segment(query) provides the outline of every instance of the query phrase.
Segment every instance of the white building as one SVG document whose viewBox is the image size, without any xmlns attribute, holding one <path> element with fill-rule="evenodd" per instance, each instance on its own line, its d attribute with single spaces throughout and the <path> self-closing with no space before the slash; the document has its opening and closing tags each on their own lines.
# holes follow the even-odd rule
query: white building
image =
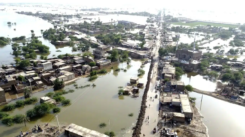
<svg viewBox="0 0 245 137">
<path fill-rule="evenodd" d="M 53 69 L 53 66 L 51 62 L 44 62 L 46 63 L 42 63 L 38 65 L 43 68 L 44 72 L 45 71 Z"/>
</svg>

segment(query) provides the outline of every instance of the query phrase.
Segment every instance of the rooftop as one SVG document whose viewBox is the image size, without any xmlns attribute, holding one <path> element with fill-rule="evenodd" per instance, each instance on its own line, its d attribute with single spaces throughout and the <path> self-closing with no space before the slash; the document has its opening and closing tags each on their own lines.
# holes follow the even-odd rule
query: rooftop
<svg viewBox="0 0 245 137">
<path fill-rule="evenodd" d="M 73 124 L 71 124 L 64 130 L 80 136 L 83 137 L 83 136 L 86 137 L 84 136 L 89 137 L 110 137 L 108 136 L 103 134 L 96 131 L 85 128 L 72 123 Z"/>
</svg>

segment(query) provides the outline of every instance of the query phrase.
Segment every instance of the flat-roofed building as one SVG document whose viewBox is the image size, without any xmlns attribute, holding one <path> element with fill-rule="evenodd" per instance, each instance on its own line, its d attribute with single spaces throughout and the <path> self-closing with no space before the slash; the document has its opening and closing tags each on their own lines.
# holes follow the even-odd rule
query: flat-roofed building
<svg viewBox="0 0 245 137">
<path fill-rule="evenodd" d="M 68 126 L 67 127 L 65 130 L 64 134 L 69 137 L 110 137 L 106 135 L 93 130 L 88 129 L 77 125 L 72 123 L 73 124 L 71 124 Z"/>
<path fill-rule="evenodd" d="M 189 103 L 189 99 L 187 95 L 185 94 L 180 94 L 181 106 L 181 110 L 184 115 L 185 113 L 185 117 L 190 118 L 194 117 L 193 116 L 193 113 L 190 102 Z"/>
<path fill-rule="evenodd" d="M 185 122 L 185 115 L 181 113 L 178 113 L 174 112 L 173 115 L 173 120 L 179 122 Z"/>
<path fill-rule="evenodd" d="M 189 50 L 184 50 L 180 49 L 182 50 L 177 50 L 176 53 L 176 57 L 180 60 L 187 60 L 185 61 L 194 60 L 200 60 L 202 56 L 202 52 L 201 51 Z"/>
<path fill-rule="evenodd" d="M 173 79 L 175 75 L 175 67 L 174 67 L 170 65 L 169 66 L 163 67 L 162 74 L 163 79 L 168 78 L 169 78 Z"/>
<path fill-rule="evenodd" d="M 43 62 L 45 63 L 40 63 L 38 66 L 43 68 L 43 71 L 45 71 L 53 69 L 53 65 L 52 62 Z"/>
</svg>

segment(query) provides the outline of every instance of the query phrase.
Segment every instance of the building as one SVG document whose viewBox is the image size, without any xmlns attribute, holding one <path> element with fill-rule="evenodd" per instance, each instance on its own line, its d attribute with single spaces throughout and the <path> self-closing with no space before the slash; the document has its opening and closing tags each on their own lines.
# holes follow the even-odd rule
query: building
<svg viewBox="0 0 245 137">
<path fill-rule="evenodd" d="M 192 112 L 191 104 L 190 104 L 188 96 L 185 94 L 180 94 L 181 108 L 181 112 L 184 114 L 186 118 L 191 118 L 192 120 L 193 114 L 193 110 Z"/>
<path fill-rule="evenodd" d="M 96 131 L 85 128 L 72 123 L 73 124 L 71 124 L 68 126 L 67 127 L 65 130 L 64 134 L 68 137 L 110 137 L 108 136 L 103 134 Z"/>
<path fill-rule="evenodd" d="M 7 102 L 6 101 L 5 95 L 5 91 L 0 87 L 0 104 Z"/>
<path fill-rule="evenodd" d="M 177 112 L 173 113 L 173 120 L 179 122 L 183 122 L 184 124 L 185 120 L 185 115 L 181 113 L 175 113 Z"/>
<path fill-rule="evenodd" d="M 103 46 L 101 45 L 93 51 L 93 53 L 94 57 L 98 59 L 103 58 L 105 57 L 106 51 L 110 49 L 110 47 L 108 46 Z"/>
<path fill-rule="evenodd" d="M 162 74 L 162 78 L 165 79 L 169 79 L 170 80 L 174 78 L 175 76 L 175 67 L 171 66 L 172 65 L 168 65 L 164 67 L 163 66 Z"/>
<path fill-rule="evenodd" d="M 202 52 L 200 51 L 190 50 L 186 50 L 180 49 L 182 50 L 177 50 L 176 53 L 176 57 L 180 60 L 190 61 L 191 60 L 200 60 L 202 56 Z"/>
<path fill-rule="evenodd" d="M 104 58 L 104 59 L 97 60 L 96 62 L 97 66 L 102 67 L 103 67 L 107 66 L 111 64 L 111 60 L 107 59 Z"/>
<path fill-rule="evenodd" d="M 171 90 L 182 91 L 186 90 L 185 89 L 185 85 L 184 82 L 180 81 L 176 81 L 172 80 L 170 83 L 171 87 Z"/>
<path fill-rule="evenodd" d="M 43 68 L 43 71 L 45 71 L 53 69 L 53 66 L 51 62 L 46 62 L 44 63 L 40 63 L 38 66 Z"/>
<path fill-rule="evenodd" d="M 59 76 L 58 79 L 61 81 L 65 81 L 63 82 L 68 81 L 69 81 L 73 79 L 75 79 L 75 74 L 71 72 L 65 71 L 61 71 L 59 72 L 64 75 Z"/>
<path fill-rule="evenodd" d="M 133 84 L 137 84 L 139 79 L 140 78 L 136 77 L 134 78 L 130 78 L 130 83 Z"/>
<path fill-rule="evenodd" d="M 55 100 L 50 98 L 50 97 L 45 96 L 40 98 L 40 103 L 45 103 L 56 104 L 56 101 Z"/>
</svg>

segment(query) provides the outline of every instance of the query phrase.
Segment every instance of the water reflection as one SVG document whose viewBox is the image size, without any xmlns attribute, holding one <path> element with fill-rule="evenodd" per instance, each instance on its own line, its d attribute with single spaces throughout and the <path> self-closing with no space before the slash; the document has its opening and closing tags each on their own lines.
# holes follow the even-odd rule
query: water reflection
<svg viewBox="0 0 245 137">
<path fill-rule="evenodd" d="M 182 80 L 185 84 L 186 85 L 190 85 L 194 87 L 195 88 L 200 89 L 206 91 L 214 91 L 216 88 L 216 82 L 213 82 L 209 80 L 202 78 L 204 77 L 196 73 L 188 73 L 181 76 L 181 82 Z"/>
</svg>

